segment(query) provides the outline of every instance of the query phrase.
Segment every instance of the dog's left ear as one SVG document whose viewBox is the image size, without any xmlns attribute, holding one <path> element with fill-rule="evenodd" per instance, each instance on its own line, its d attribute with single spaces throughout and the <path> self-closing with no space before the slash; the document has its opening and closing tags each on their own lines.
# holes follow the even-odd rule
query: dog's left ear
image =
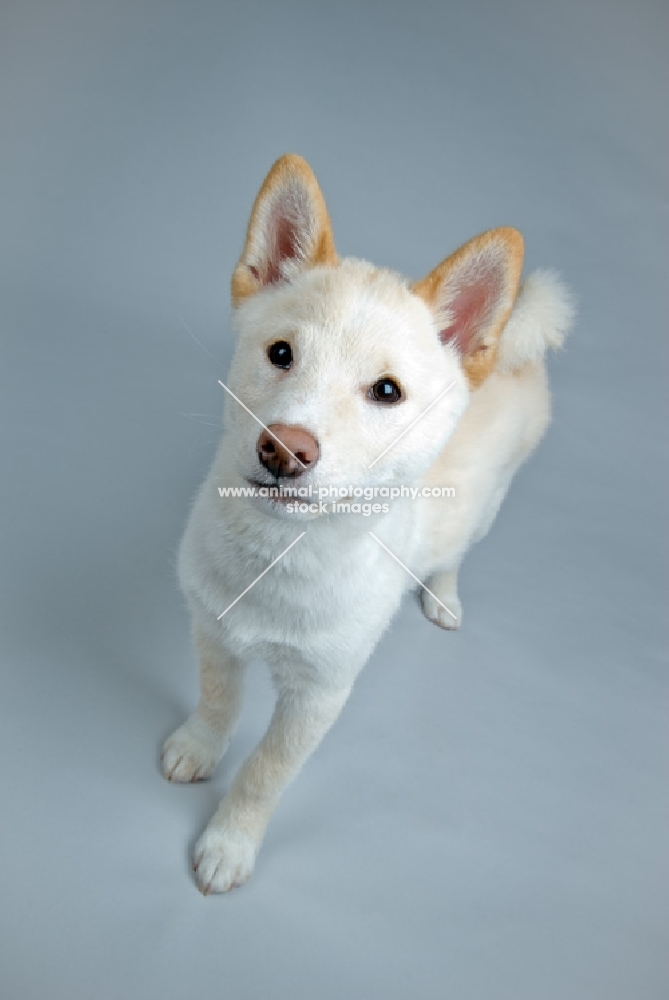
<svg viewBox="0 0 669 1000">
<path fill-rule="evenodd" d="M 512 228 L 497 228 L 475 237 L 442 262 L 426 277 L 413 285 L 413 291 L 426 302 L 435 317 L 442 342 L 454 344 L 461 353 L 463 367 L 471 387 L 476 388 L 491 374 L 496 361 L 499 337 L 510 314 L 518 292 L 523 260 L 523 239 L 521 233 Z"/>
<path fill-rule="evenodd" d="M 337 259 L 330 222 L 324 199 L 314 174 L 307 162 L 297 155 L 287 154 L 276 161 L 267 176 L 256 198 L 249 221 L 245 245 L 240 259 L 233 273 L 231 285 L 232 300 L 235 307 L 248 297 L 268 286 L 290 278 L 303 269 L 320 264 L 337 264 Z"/>
</svg>

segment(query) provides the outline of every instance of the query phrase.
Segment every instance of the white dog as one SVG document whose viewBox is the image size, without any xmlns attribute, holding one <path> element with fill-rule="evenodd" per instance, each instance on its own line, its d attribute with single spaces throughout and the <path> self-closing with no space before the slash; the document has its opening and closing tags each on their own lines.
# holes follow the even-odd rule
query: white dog
<svg viewBox="0 0 669 1000">
<path fill-rule="evenodd" d="M 254 657 L 268 662 L 278 695 L 269 729 L 240 771 L 195 848 L 194 865 L 202 892 L 224 892 L 247 881 L 267 824 L 281 794 L 340 713 L 355 680 L 408 589 L 421 582 L 424 615 L 444 629 L 458 626 L 461 616 L 456 573 L 467 548 L 488 531 L 516 470 L 541 438 L 549 419 L 549 397 L 543 360 L 546 348 L 560 346 L 573 318 L 568 294 L 551 274 L 534 273 L 519 290 L 523 253 L 522 236 L 511 227 L 492 230 L 471 240 L 415 285 L 361 260 L 337 258 L 324 199 L 309 165 L 292 154 L 274 164 L 253 206 L 244 250 L 231 280 L 238 341 L 227 384 L 225 433 L 210 471 L 194 503 L 179 554 L 179 574 L 190 608 L 200 667 L 201 698 L 196 711 L 165 743 L 162 760 L 166 778 L 185 783 L 209 777 L 226 750 L 240 707 L 245 666 Z M 230 486 L 267 494 L 267 487 L 292 486 L 311 496 L 308 504 L 270 496 L 221 496 Z M 449 498 L 431 495 L 440 486 L 452 487 Z M 314 502 L 327 489 L 338 501 Z M 361 494 L 379 503 L 356 503 Z"/>
</svg>

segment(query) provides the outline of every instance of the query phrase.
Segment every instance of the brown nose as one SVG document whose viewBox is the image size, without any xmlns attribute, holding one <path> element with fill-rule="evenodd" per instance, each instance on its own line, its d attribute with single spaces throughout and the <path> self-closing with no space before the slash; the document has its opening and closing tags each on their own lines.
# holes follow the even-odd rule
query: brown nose
<svg viewBox="0 0 669 1000">
<path fill-rule="evenodd" d="M 270 425 L 260 434 L 257 444 L 257 452 L 261 464 L 277 478 L 298 476 L 316 463 L 319 456 L 319 446 L 313 436 L 303 428 L 276 423 Z"/>
</svg>

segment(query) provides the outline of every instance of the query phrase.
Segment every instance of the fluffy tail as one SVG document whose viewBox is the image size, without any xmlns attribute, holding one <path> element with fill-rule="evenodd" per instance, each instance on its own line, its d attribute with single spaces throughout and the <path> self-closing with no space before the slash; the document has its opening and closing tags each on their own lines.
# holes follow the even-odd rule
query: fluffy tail
<svg viewBox="0 0 669 1000">
<path fill-rule="evenodd" d="M 576 317 L 573 296 L 553 271 L 541 270 L 532 273 L 522 285 L 511 315 L 501 335 L 496 370 L 500 372 L 510 372 L 518 369 L 530 362 L 538 362 L 549 348 L 560 348 Z"/>
</svg>

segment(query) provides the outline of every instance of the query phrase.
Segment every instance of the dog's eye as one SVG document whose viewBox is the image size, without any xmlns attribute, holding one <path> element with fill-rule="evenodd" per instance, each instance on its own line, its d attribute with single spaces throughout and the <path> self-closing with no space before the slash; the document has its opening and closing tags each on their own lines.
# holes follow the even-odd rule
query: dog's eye
<svg viewBox="0 0 669 1000">
<path fill-rule="evenodd" d="M 386 403 L 396 403 L 402 398 L 402 394 L 398 385 L 393 379 L 387 378 L 383 378 L 376 382 L 369 391 L 370 397 L 376 401 Z"/>
<path fill-rule="evenodd" d="M 284 369 L 290 368 L 293 359 L 292 348 L 286 341 L 280 341 L 273 344 L 268 348 L 267 354 L 271 363 L 277 367 Z"/>
</svg>

